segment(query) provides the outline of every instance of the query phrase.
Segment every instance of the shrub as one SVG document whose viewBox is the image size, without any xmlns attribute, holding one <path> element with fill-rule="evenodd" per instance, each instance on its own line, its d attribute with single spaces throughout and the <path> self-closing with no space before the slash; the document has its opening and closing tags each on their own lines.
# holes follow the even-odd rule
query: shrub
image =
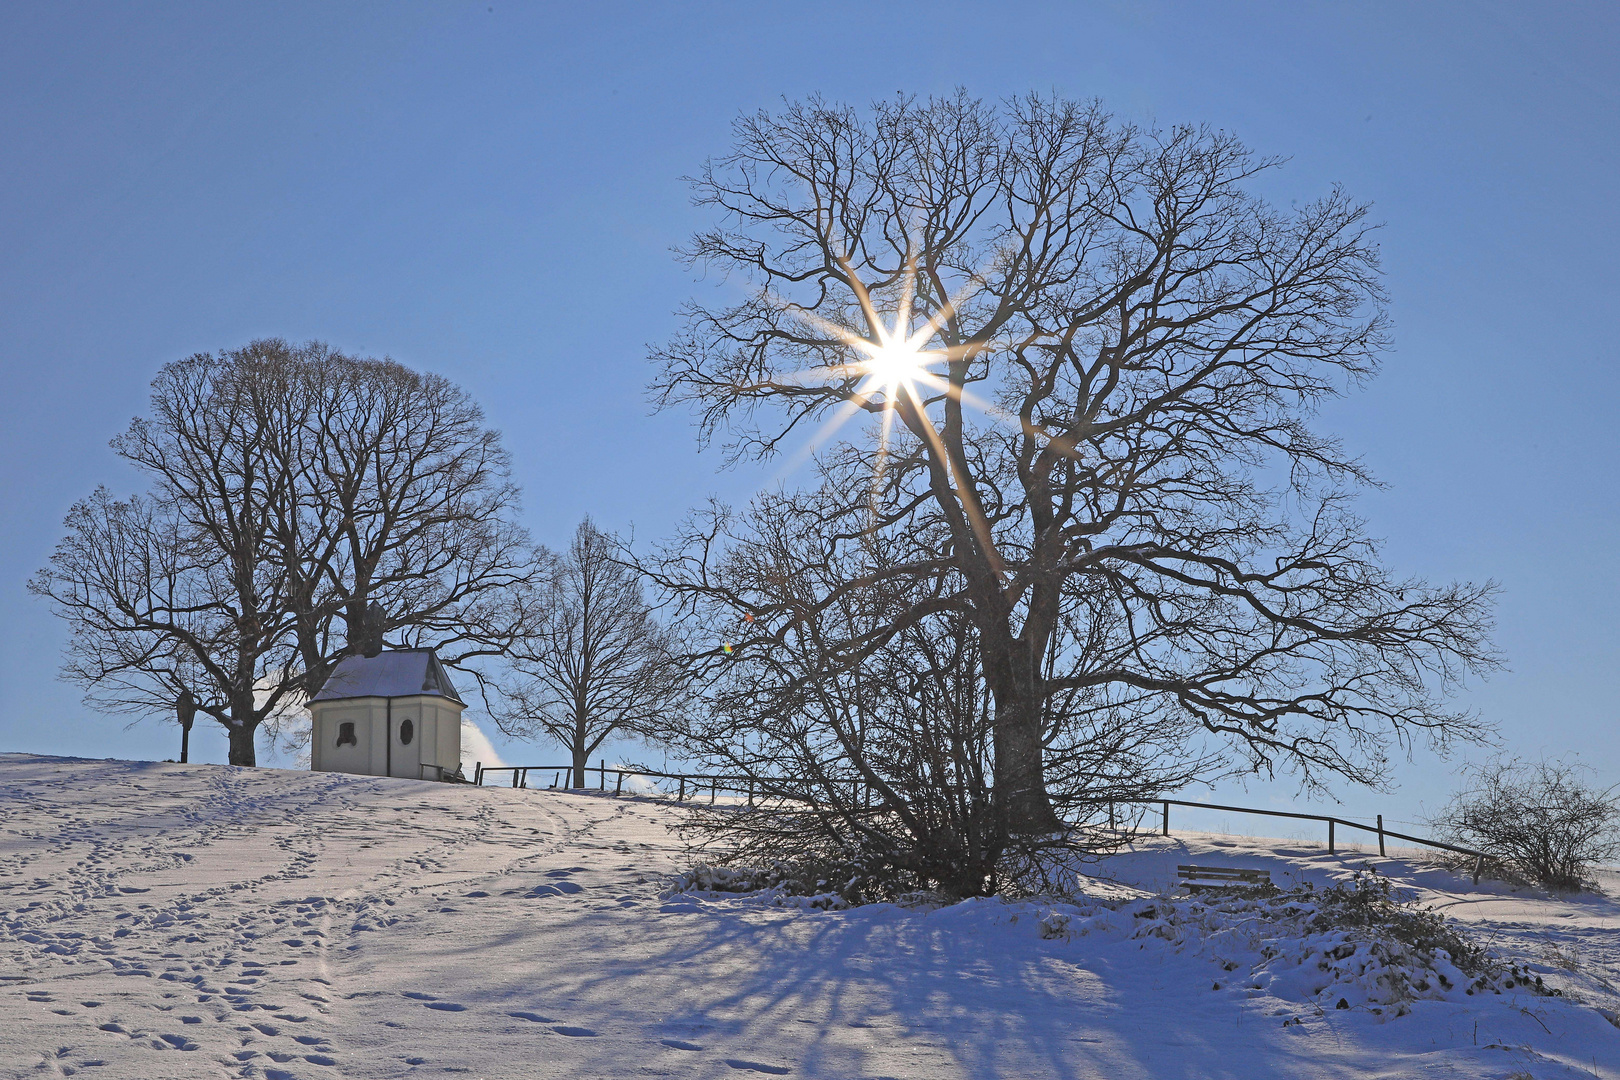
<svg viewBox="0 0 1620 1080">
<path fill-rule="evenodd" d="M 1355 871 L 1351 878 L 1315 891 L 1303 886 L 1293 894 L 1315 901 L 1316 910 L 1307 927 L 1314 933 L 1343 928 L 1392 939 L 1423 955 L 1430 955 L 1437 949 L 1443 949 L 1459 969 L 1472 976 L 1484 975 L 1488 971 L 1487 955 L 1484 949 L 1465 938 L 1456 926 L 1437 913 L 1396 896 L 1392 882 L 1368 866 Z"/>
<path fill-rule="evenodd" d="M 1525 879 L 1555 891 L 1579 890 L 1591 864 L 1620 855 L 1620 805 L 1613 788 L 1599 789 L 1588 782 L 1589 769 L 1564 762 L 1526 762 L 1516 759 L 1498 759 L 1466 770 L 1467 783 L 1431 823 L 1450 838 L 1493 855 Z"/>
</svg>

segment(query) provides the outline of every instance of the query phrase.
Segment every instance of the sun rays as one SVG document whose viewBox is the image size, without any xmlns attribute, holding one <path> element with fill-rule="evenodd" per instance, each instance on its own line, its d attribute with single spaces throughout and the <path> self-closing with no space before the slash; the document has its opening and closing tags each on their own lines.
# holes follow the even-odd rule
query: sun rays
<svg viewBox="0 0 1620 1080">
<path fill-rule="evenodd" d="M 932 444 L 938 441 L 928 409 L 942 400 L 953 400 L 1004 424 L 1010 420 L 1003 411 L 977 397 L 937 368 L 966 353 L 962 346 L 951 347 L 940 341 L 944 327 L 980 282 L 976 277 L 960 295 L 946 299 L 929 317 L 919 320 L 916 314 L 916 267 L 910 261 L 899 281 L 899 299 L 891 311 L 883 311 L 849 264 L 841 259 L 869 330 L 866 336 L 793 302 L 777 301 L 782 309 L 819 337 L 803 343 L 818 346 L 835 345 L 855 352 L 856 361 L 812 368 L 775 377 L 774 382 L 798 385 L 848 383 L 847 395 L 799 450 L 784 465 L 781 474 L 790 473 L 830 440 L 850 419 L 861 413 L 879 416 L 879 427 L 873 486 L 875 496 L 890 449 L 898 409 L 907 408 L 901 425 L 918 438 Z"/>
<path fill-rule="evenodd" d="M 948 452 L 928 410 L 941 401 L 971 407 L 1004 425 L 1011 419 L 1001 410 L 976 399 L 963 388 L 961 371 L 941 374 L 931 369 L 969 355 L 964 346 L 951 346 L 942 341 L 944 328 L 980 281 L 971 282 L 962 295 L 945 299 L 929 317 L 918 320 L 915 314 L 916 266 L 911 260 L 899 281 L 900 294 L 891 316 L 882 310 L 847 261 L 840 259 L 869 331 L 865 336 L 795 303 L 782 303 L 782 309 L 822 338 L 802 342 L 813 347 L 837 346 L 853 351 L 860 358 L 854 361 L 800 371 L 772 381 L 845 383 L 845 397 L 820 428 L 782 469 L 781 476 L 800 465 L 858 413 L 875 414 L 880 420 L 867 505 L 872 522 L 878 520 L 896 420 L 951 472 L 961 506 L 974 533 L 998 575 L 1005 575 L 973 484 L 963 473 L 965 464 Z"/>
</svg>

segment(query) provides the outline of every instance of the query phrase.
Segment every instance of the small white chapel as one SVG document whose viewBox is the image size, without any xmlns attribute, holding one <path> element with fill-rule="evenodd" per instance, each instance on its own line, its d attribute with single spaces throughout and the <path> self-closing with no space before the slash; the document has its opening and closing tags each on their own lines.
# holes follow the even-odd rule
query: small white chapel
<svg viewBox="0 0 1620 1080">
<path fill-rule="evenodd" d="M 429 648 L 382 651 L 373 656 L 353 655 L 343 657 L 309 705 L 312 720 L 311 769 L 367 775 L 436 780 L 460 772 L 461 740 L 461 715 L 466 706 L 453 687 L 436 653 Z"/>
</svg>

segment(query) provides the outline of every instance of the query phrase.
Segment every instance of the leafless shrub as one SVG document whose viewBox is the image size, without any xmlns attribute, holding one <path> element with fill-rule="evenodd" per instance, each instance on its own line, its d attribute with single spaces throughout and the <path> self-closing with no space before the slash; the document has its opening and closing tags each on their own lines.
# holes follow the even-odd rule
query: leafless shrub
<svg viewBox="0 0 1620 1080">
<path fill-rule="evenodd" d="M 985 678 L 979 631 L 947 598 L 962 583 L 950 577 L 920 585 L 881 572 L 902 548 L 880 535 L 849 546 L 807 524 L 805 503 L 775 496 L 760 498 L 750 514 L 749 536 L 706 572 L 711 592 L 684 595 L 687 625 L 711 628 L 721 646 L 689 658 L 702 693 L 665 728 L 664 737 L 707 770 L 751 778 L 752 805 L 694 810 L 692 825 L 709 844 L 708 858 L 732 868 L 789 865 L 792 878 L 854 882 L 845 896 L 887 897 L 929 888 L 964 897 L 1000 891 L 1005 858 L 1038 849 L 1097 850 L 1118 843 L 1121 836 L 1100 828 L 1110 800 L 1150 797 L 1184 783 L 1208 765 L 1195 727 L 1183 718 L 1098 689 L 1054 688 L 1042 701 L 1040 736 L 1046 764 L 1046 795 L 1068 824 L 1040 834 L 1017 830 L 996 787 L 994 702 Z M 681 543 L 658 570 L 666 583 L 690 568 Z M 1064 663 L 1073 642 L 1061 631 L 1054 638 L 1043 671 Z"/>
<path fill-rule="evenodd" d="M 1465 770 L 1466 782 L 1432 824 L 1448 837 L 1497 857 L 1525 878 L 1546 888 L 1562 891 L 1578 891 L 1591 864 L 1620 855 L 1620 802 L 1613 787 L 1600 790 L 1589 781 L 1590 769 L 1562 761 L 1527 762 L 1515 759 L 1497 759 Z"/>
</svg>

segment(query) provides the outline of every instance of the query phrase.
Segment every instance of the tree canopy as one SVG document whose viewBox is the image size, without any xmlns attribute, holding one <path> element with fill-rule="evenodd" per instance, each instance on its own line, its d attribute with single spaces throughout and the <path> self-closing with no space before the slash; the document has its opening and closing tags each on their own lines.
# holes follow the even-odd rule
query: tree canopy
<svg viewBox="0 0 1620 1080">
<path fill-rule="evenodd" d="M 67 535 L 29 587 L 49 600 L 73 628 L 63 675 L 82 686 L 95 707 L 140 715 L 172 715 L 185 695 L 229 731 L 232 764 L 253 764 L 255 731 L 288 716 L 319 690 L 336 660 L 379 632 L 401 645 L 432 645 L 454 666 L 503 652 L 531 614 L 520 599 L 538 555 L 515 519 L 517 500 L 506 453 L 474 401 L 442 377 L 418 374 L 392 361 L 348 357 L 316 342 L 296 347 L 272 338 L 223 354 L 198 354 L 165 366 L 154 381 L 149 415 L 135 419 L 112 447 L 152 481 L 148 492 L 122 501 L 103 488 L 73 507 L 66 520 Z M 381 625 L 368 626 L 368 614 L 379 611 Z"/>
<path fill-rule="evenodd" d="M 991 104 L 961 93 L 941 99 L 889 99 L 863 111 L 815 98 L 737 120 L 732 148 L 693 179 L 696 201 L 717 219 L 685 249 L 690 261 L 745 284 L 736 302 L 688 304 L 681 332 L 654 352 L 659 400 L 696 409 L 702 440 L 720 439 L 734 458 L 766 458 L 807 439 L 819 445 L 814 486 L 766 510 L 700 512 L 654 571 L 689 612 L 748 612 L 736 651 L 769 654 L 854 595 L 879 587 L 904 600 L 822 645 L 833 665 L 852 671 L 928 621 L 965 619 L 991 708 L 995 805 L 1013 834 L 1059 829 L 1047 775 L 1053 701 L 1074 694 L 1149 722 L 1185 721 L 1244 768 L 1293 768 L 1307 784 L 1338 776 L 1372 784 L 1386 775 L 1388 745 L 1421 734 L 1441 741 L 1474 731 L 1473 718 L 1445 703 L 1460 678 L 1491 669 L 1489 584 L 1429 584 L 1387 571 L 1351 500 L 1371 479 L 1357 459 L 1312 423 L 1318 404 L 1373 375 L 1386 340 L 1384 301 L 1367 207 L 1338 189 L 1285 209 L 1257 195 L 1257 177 L 1279 166 L 1227 133 L 1198 127 L 1146 128 L 1117 120 L 1097 104 L 1034 95 Z M 723 569 L 785 514 L 817 543 L 783 576 L 836 565 L 835 581 L 807 596 Z"/>
</svg>

